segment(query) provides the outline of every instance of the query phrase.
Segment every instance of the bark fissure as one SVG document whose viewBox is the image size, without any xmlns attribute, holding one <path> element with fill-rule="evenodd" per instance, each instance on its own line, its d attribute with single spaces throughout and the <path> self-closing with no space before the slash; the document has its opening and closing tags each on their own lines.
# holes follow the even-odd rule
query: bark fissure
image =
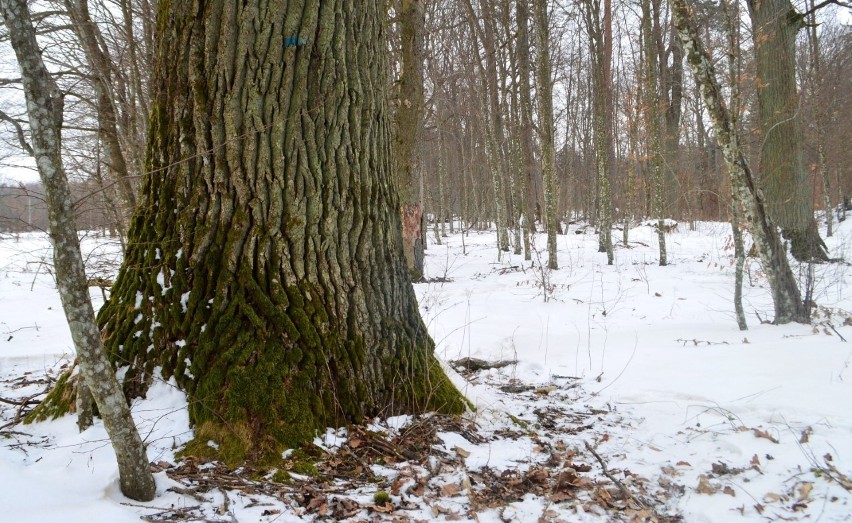
<svg viewBox="0 0 852 523">
<path fill-rule="evenodd" d="M 130 363 L 126 386 L 142 393 L 158 367 L 191 393 L 190 415 L 198 433 L 188 453 L 209 453 L 208 439 L 220 442 L 219 456 L 233 462 L 270 458 L 282 448 L 310 440 L 318 428 L 360 421 L 363 417 L 435 409 L 459 412 L 465 404 L 440 369 L 414 299 L 402 246 L 400 205 L 391 144 L 380 1 L 358 6 L 345 2 L 306 2 L 299 13 L 277 2 L 237 4 L 220 0 L 197 12 L 190 1 L 160 5 L 161 35 L 148 159 L 149 165 L 142 207 L 134 219 L 126 262 L 116 282 L 114 294 L 99 317 L 115 361 Z M 188 49 L 176 64 L 171 48 Z"/>
</svg>

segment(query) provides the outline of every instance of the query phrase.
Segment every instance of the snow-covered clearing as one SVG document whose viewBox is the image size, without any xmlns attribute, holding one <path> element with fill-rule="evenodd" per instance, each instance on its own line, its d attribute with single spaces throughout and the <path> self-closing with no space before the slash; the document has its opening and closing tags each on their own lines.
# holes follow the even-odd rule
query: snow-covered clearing
<svg viewBox="0 0 852 523">
<path fill-rule="evenodd" d="M 591 228 L 559 237 L 559 270 L 548 274 L 505 252 L 498 262 L 493 231 L 453 235 L 427 250 L 428 282 L 416 285 L 422 312 L 444 362 L 471 358 L 505 366 L 473 372 L 456 365 L 458 384 L 478 408 L 468 419 L 396 418 L 318 435 L 316 457 L 303 458 L 284 476 L 173 459 L 175 453 L 191 436 L 183 396 L 167 383 L 160 383 L 132 408 L 155 465 L 159 497 L 150 503 L 132 503 L 118 492 L 116 464 L 101 423 L 79 435 L 73 417 L 29 426 L 11 423 L 40 397 L 74 352 L 49 270 L 47 243 L 42 234 L 0 237 L 0 521 L 79 523 L 182 520 L 233 521 L 372 520 L 579 521 L 644 520 L 725 521 L 849 521 L 852 513 L 852 342 L 852 268 L 844 262 L 816 266 L 814 298 L 819 306 L 812 325 L 773 326 L 759 322 L 772 318 L 772 305 L 757 263 L 752 260 L 744 293 L 750 331 L 738 331 L 733 311 L 733 251 L 727 224 L 701 223 L 695 232 L 683 225 L 667 236 L 670 267 L 658 267 L 655 233 L 649 226 L 631 231 L 630 248 L 616 246 L 616 264 L 608 267 Z M 828 243 L 832 256 L 852 259 L 852 223 L 846 222 Z M 93 237 L 83 242 L 93 268 L 116 252 L 115 247 Z M 91 289 L 97 306 L 103 299 L 100 288 Z M 389 493 L 389 502 L 374 497 L 379 490 Z"/>
</svg>

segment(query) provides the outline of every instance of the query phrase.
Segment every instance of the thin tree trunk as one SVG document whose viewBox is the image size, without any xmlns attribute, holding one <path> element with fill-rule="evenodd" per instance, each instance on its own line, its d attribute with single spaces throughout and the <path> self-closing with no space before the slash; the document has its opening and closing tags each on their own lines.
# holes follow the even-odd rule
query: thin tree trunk
<svg viewBox="0 0 852 523">
<path fill-rule="evenodd" d="M 827 230 L 825 235 L 832 238 L 834 225 L 833 214 L 833 207 L 831 199 L 831 183 L 828 171 L 826 155 L 826 132 L 825 127 L 827 106 L 828 102 L 825 98 L 826 93 L 823 87 L 823 77 L 820 39 L 814 6 L 815 0 L 809 0 L 809 10 L 813 12 L 808 23 L 807 31 L 811 54 L 810 70 L 812 93 L 816 106 L 814 116 L 816 128 L 818 173 L 823 185 L 823 205 L 825 210 Z"/>
<path fill-rule="evenodd" d="M 121 490 L 130 499 L 148 501 L 155 497 L 155 486 L 145 451 L 131 415 L 129 407 L 107 358 L 95 320 L 76 229 L 73 204 L 62 161 L 61 132 L 63 113 L 63 98 L 42 60 L 26 0 L 0 0 L 0 7 L 20 69 L 26 99 L 35 159 L 46 193 L 55 271 L 61 300 L 78 356 L 80 372 L 97 405 L 117 457 Z"/>
<path fill-rule="evenodd" d="M 115 105 L 117 101 L 112 89 L 112 66 L 110 58 L 102 46 L 98 27 L 91 19 L 87 0 L 65 0 L 65 6 L 73 23 L 73 27 L 87 58 L 90 67 L 96 78 L 93 84 L 96 92 L 99 124 L 98 133 L 106 153 L 106 162 L 111 182 L 116 184 L 121 202 L 122 218 L 117 227 L 122 235 L 126 235 L 128 222 L 136 206 L 136 196 L 118 130 L 118 117 Z"/>
<path fill-rule="evenodd" d="M 547 11 L 547 0 L 534 0 L 534 18 L 537 46 L 537 89 L 539 113 L 539 124 L 542 154 L 542 167 L 544 187 L 545 213 L 545 221 L 547 234 L 548 268 L 554 270 L 558 268 L 557 247 L 556 236 L 558 227 L 556 209 L 556 196 L 558 192 L 555 173 L 555 154 L 551 65 L 549 19 Z"/>
<path fill-rule="evenodd" d="M 738 201 L 732 201 L 731 212 L 731 224 L 735 255 L 735 284 L 734 301 L 737 323 L 740 330 L 748 330 L 742 299 L 742 295 L 744 268 L 746 256 L 742 231 L 740 228 L 740 210 Z"/>
<path fill-rule="evenodd" d="M 613 129 L 612 120 L 612 112 L 613 104 L 611 68 L 612 56 L 612 35 L 611 4 L 610 0 L 603 0 L 604 10 L 602 17 L 600 10 L 600 0 L 588 0 L 584 3 L 593 73 L 593 108 L 594 134 L 597 174 L 597 188 L 599 243 L 599 251 L 607 254 L 608 265 L 612 265 L 614 260 L 611 234 L 612 230 L 613 211 L 610 168 L 614 160 L 612 140 Z"/>
<path fill-rule="evenodd" d="M 739 10 L 737 0 L 723 0 L 721 6 L 726 18 L 728 42 L 728 81 L 730 85 L 730 107 L 729 116 L 732 132 L 739 133 L 739 124 L 741 105 L 741 93 L 740 88 L 741 64 L 739 21 Z M 731 201 L 731 223 L 735 257 L 735 282 L 734 303 L 737 322 L 740 330 L 748 330 L 742 299 L 743 275 L 746 258 L 743 235 L 740 225 L 741 221 L 741 203 L 735 199 Z M 735 191 L 732 182 L 732 193 Z"/>
<path fill-rule="evenodd" d="M 532 75 L 529 49 L 530 45 L 529 30 L 529 0 L 516 0 L 518 70 L 519 80 L 520 143 L 520 147 L 525 180 L 524 215 L 525 238 L 524 245 L 524 259 L 529 262 L 532 258 L 530 242 L 530 236 L 536 234 L 536 214 L 537 194 L 535 180 L 535 161 L 532 119 L 533 110 L 531 90 L 531 81 Z"/>
<path fill-rule="evenodd" d="M 646 96 L 646 121 L 650 141 L 648 154 L 651 163 L 652 181 L 652 204 L 653 214 L 657 219 L 657 232 L 659 247 L 659 266 L 667 266 L 667 254 L 665 232 L 665 176 L 663 168 L 663 152 L 661 140 L 660 105 L 658 74 L 658 59 L 657 48 L 653 32 L 653 28 L 656 22 L 650 0 L 642 0 L 642 31 L 645 50 Z"/>
</svg>

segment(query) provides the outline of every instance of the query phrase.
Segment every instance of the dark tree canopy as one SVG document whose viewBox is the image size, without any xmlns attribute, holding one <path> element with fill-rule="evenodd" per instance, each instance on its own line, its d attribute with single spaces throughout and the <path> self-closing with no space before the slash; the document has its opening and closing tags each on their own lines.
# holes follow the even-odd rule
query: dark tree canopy
<svg viewBox="0 0 852 523">
<path fill-rule="evenodd" d="M 232 462 L 264 459 L 309 439 L 327 426 L 357 422 L 366 417 L 437 410 L 460 413 L 466 405 L 433 356 L 433 345 L 419 315 L 402 249 L 399 196 L 392 165 L 383 2 L 253 0 L 249 2 L 165 0 L 159 6 L 159 39 L 147 163 L 148 174 L 129 234 L 128 250 L 112 296 L 99 316 L 108 349 L 118 367 L 127 366 L 126 390 L 140 395 L 160 372 L 189 393 L 191 417 L 197 437 L 187 450 L 194 454 L 211 453 Z M 209 439 L 218 443 L 218 452 L 206 445 Z"/>
</svg>

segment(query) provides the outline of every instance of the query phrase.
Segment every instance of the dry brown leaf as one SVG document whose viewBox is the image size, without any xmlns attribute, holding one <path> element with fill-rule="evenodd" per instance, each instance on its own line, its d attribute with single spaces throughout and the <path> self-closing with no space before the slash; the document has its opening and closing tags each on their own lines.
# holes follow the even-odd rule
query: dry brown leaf
<svg viewBox="0 0 852 523">
<path fill-rule="evenodd" d="M 314 496 L 308 503 L 307 508 L 308 513 L 316 511 L 319 512 L 324 506 L 327 510 L 327 501 L 326 497 L 322 495 Z"/>
<path fill-rule="evenodd" d="M 768 503 L 773 502 L 778 502 L 782 500 L 783 500 L 783 496 L 773 492 L 768 492 L 770 493 L 765 494 L 763 498 L 764 502 Z"/>
<path fill-rule="evenodd" d="M 813 483 L 809 482 L 803 482 L 799 487 L 799 492 L 798 501 L 806 501 L 809 497 L 813 487 Z"/>
<path fill-rule="evenodd" d="M 460 493 L 461 489 L 459 485 L 453 483 L 449 483 L 441 487 L 441 492 L 442 496 L 446 496 L 451 497 L 456 495 Z"/>
<path fill-rule="evenodd" d="M 767 432 L 756 428 L 752 428 L 753 433 L 756 437 L 766 439 L 778 445 L 779 440 Z"/>
<path fill-rule="evenodd" d="M 458 456 L 464 459 L 470 456 L 471 452 L 464 449 L 458 446 L 455 446 L 453 450 L 455 451 Z"/>
<path fill-rule="evenodd" d="M 697 493 L 710 495 L 714 494 L 718 491 L 718 487 L 711 484 L 709 478 L 705 475 L 699 475 L 699 483 L 696 489 Z"/>
<path fill-rule="evenodd" d="M 682 466 L 691 467 L 691 465 L 689 462 L 685 461 L 679 461 L 675 464 L 678 466 Z"/>
<path fill-rule="evenodd" d="M 529 471 L 527 475 L 527 479 L 533 483 L 537 484 L 541 484 L 546 483 L 549 477 L 549 474 L 546 469 L 542 468 L 534 468 Z"/>
<path fill-rule="evenodd" d="M 674 468 L 675 467 L 670 466 L 661 466 L 661 471 L 665 474 L 671 476 L 677 476 L 681 474 Z"/>
<path fill-rule="evenodd" d="M 354 437 L 349 439 L 348 443 L 351 448 L 355 449 L 359 448 L 362 444 L 364 442 L 360 439 Z"/>
<path fill-rule="evenodd" d="M 734 489 L 733 488 L 729 486 L 725 486 L 723 489 L 723 493 L 729 495 L 733 497 L 736 497 L 736 493 Z"/>
<path fill-rule="evenodd" d="M 391 495 L 398 496 L 403 485 L 410 479 L 403 476 L 398 476 L 393 482 L 391 486 Z"/>
<path fill-rule="evenodd" d="M 337 521 L 351 517 L 360 512 L 361 508 L 360 504 L 352 499 L 344 498 L 335 500 L 332 515 Z"/>
</svg>

